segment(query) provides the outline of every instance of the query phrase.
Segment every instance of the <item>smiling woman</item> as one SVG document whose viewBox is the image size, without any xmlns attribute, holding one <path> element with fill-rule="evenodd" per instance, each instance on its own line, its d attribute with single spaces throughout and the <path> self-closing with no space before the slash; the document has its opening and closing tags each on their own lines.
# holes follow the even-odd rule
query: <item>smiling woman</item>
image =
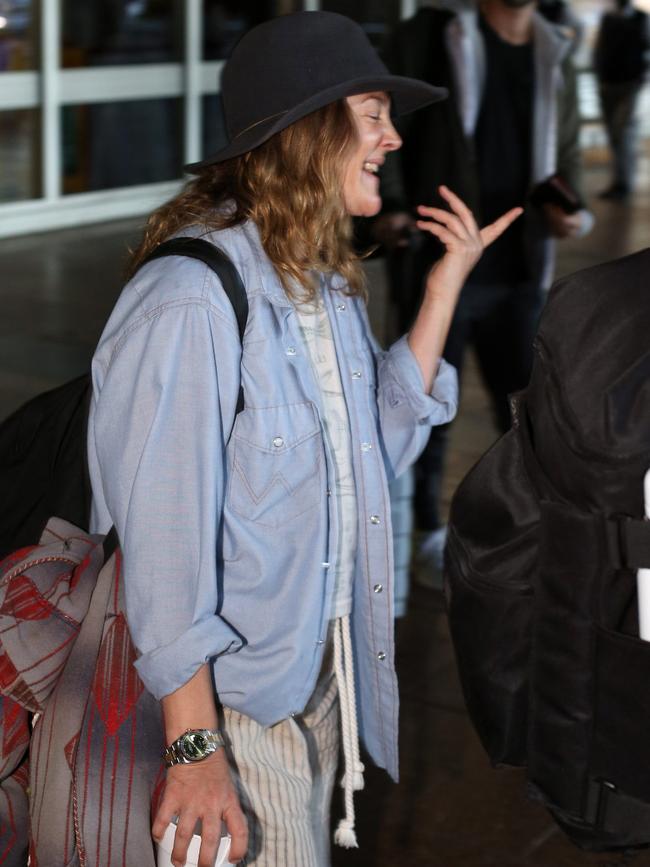
<svg viewBox="0 0 650 867">
<path fill-rule="evenodd" d="M 160 839 L 178 816 L 172 859 L 182 865 L 197 821 L 202 821 L 200 867 L 213 865 L 223 819 L 232 838 L 229 858 L 260 867 L 327 867 L 329 814 L 340 741 L 343 747 L 345 812 L 334 842 L 356 847 L 353 792 L 362 786 L 359 735 L 375 763 L 397 774 L 397 694 L 393 654 L 393 597 L 388 480 L 402 474 L 419 454 L 433 425 L 447 422 L 456 411 L 456 373 L 439 358 L 460 288 L 484 248 L 518 215 L 514 211 L 480 233 L 470 212 L 450 191 L 442 190 L 451 212 L 422 209 L 420 228 L 437 236 L 448 251 L 427 281 L 424 303 L 412 331 L 383 353 L 369 331 L 360 262 L 351 244 L 352 216 L 376 214 L 381 204 L 377 175 L 388 153 L 401 145 L 388 111 L 409 112 L 446 96 L 444 89 L 388 73 L 360 27 L 339 14 L 316 12 L 282 16 L 252 29 L 237 45 L 222 74 L 222 92 L 229 142 L 202 162 L 186 167 L 195 176 L 178 196 L 152 215 L 133 261 L 133 274 L 115 307 L 93 360 L 94 388 L 88 440 L 95 531 L 115 525 L 122 545 L 128 623 L 139 655 L 135 666 L 147 689 L 161 702 L 168 754 L 185 755 L 185 762 L 167 763 L 166 785 L 154 809 L 153 837 Z M 176 257 L 140 264 L 159 243 L 173 235 L 200 236 L 228 254 L 247 289 L 248 318 L 242 346 L 234 314 L 218 278 L 200 263 Z M 226 744 L 215 751 L 199 749 L 206 731 Z M 356 696 L 363 698 L 363 715 L 357 719 Z"/>
<path fill-rule="evenodd" d="M 285 291 L 291 296 L 301 293 L 304 300 L 313 297 L 318 289 L 312 275 L 325 269 L 345 276 L 348 294 L 363 294 L 364 282 L 360 262 L 353 248 L 351 214 L 357 213 L 346 208 L 346 189 L 358 207 L 368 207 L 367 199 L 372 191 L 362 189 L 363 162 L 370 149 L 366 140 L 360 155 L 362 133 L 357 124 L 356 115 L 343 99 L 329 104 L 296 121 L 244 156 L 198 167 L 196 178 L 181 195 L 154 212 L 149 219 L 143 240 L 130 263 L 133 273 L 157 245 L 172 233 L 185 228 L 190 220 L 216 231 L 238 225 L 249 218 L 255 223 L 265 244 L 266 253 L 276 269 Z M 376 179 L 372 178 L 374 196 L 378 197 Z"/>
<path fill-rule="evenodd" d="M 343 195 L 347 213 L 353 216 L 374 217 L 381 209 L 378 173 L 387 153 L 398 149 L 401 145 L 401 140 L 390 119 L 390 98 L 386 93 L 374 92 L 349 96 L 346 100 L 354 121 L 356 130 L 356 146 L 354 152 L 348 155 L 343 177 Z"/>
<path fill-rule="evenodd" d="M 236 225 L 249 216 L 255 222 L 267 244 L 267 252 L 289 294 L 295 293 L 296 283 L 310 299 L 316 291 L 312 273 L 325 269 L 340 273 L 346 278 L 349 294 L 363 293 L 363 273 L 352 243 L 352 216 L 374 216 L 381 208 L 378 173 L 387 153 L 400 147 L 401 141 L 390 119 L 390 97 L 381 91 L 354 95 L 331 103 L 295 122 L 246 155 L 246 160 L 229 160 L 200 167 L 197 178 L 181 196 L 156 211 L 150 218 L 143 242 L 132 260 L 133 272 L 164 237 L 186 225 L 188 212 L 214 230 Z M 229 209 L 215 209 L 214 202 L 227 200 L 233 205 Z"/>
</svg>

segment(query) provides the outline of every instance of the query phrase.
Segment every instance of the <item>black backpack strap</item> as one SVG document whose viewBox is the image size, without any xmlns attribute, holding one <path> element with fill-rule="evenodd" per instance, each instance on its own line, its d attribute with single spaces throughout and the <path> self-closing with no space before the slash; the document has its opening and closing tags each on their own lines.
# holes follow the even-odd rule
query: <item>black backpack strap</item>
<svg viewBox="0 0 650 867">
<path fill-rule="evenodd" d="M 201 238 L 185 237 L 179 237 L 170 239 L 160 244 L 145 258 L 140 267 L 153 260 L 169 256 L 182 256 L 199 260 L 205 263 L 219 278 L 236 315 L 240 339 L 243 343 L 248 314 L 248 303 L 247 294 L 239 273 L 233 263 L 225 253 L 213 244 Z"/>
<path fill-rule="evenodd" d="M 219 278 L 223 288 L 233 308 L 237 321 L 240 340 L 243 344 L 248 315 L 248 300 L 246 291 L 238 271 L 227 255 L 217 247 L 204 239 L 189 237 L 179 237 L 170 239 L 160 244 L 143 260 L 140 267 L 153 260 L 169 256 L 182 256 L 199 260 L 205 263 Z M 113 525 L 103 541 L 104 555 L 104 562 L 108 561 L 119 545 L 117 531 Z M 236 410 L 237 415 L 244 407 L 244 398 L 242 386 L 240 385 Z"/>
<path fill-rule="evenodd" d="M 243 344 L 248 314 L 248 303 L 247 294 L 239 273 L 227 255 L 217 247 L 204 239 L 191 237 L 179 237 L 167 240 L 159 245 L 143 260 L 140 267 L 153 260 L 169 256 L 182 256 L 199 260 L 205 263 L 219 278 L 226 294 L 233 308 L 237 321 L 240 339 Z M 237 415 L 244 407 L 244 397 L 243 390 L 240 384 L 236 411 Z"/>
<path fill-rule="evenodd" d="M 104 562 L 105 564 L 110 558 L 119 546 L 119 540 L 115 526 L 112 526 L 108 533 L 106 535 L 103 542 Z"/>
<path fill-rule="evenodd" d="M 650 804 L 644 799 L 635 797 L 619 789 L 608 780 L 589 778 L 587 782 L 583 820 L 587 823 L 587 827 L 578 828 L 573 840 L 581 846 L 581 836 L 587 844 L 597 839 L 595 832 L 600 832 L 603 845 L 597 849 L 613 848 L 611 835 L 616 834 L 623 828 L 636 830 L 647 829 L 650 822 Z M 630 840 L 631 847 L 639 844 Z M 593 845 L 588 847 L 597 850 Z"/>
</svg>

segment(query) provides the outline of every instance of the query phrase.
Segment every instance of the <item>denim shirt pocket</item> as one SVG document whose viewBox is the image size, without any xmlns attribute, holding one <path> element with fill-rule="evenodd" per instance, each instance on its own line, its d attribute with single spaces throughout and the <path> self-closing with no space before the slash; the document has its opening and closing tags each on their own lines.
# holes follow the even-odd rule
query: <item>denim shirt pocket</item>
<svg viewBox="0 0 650 867">
<path fill-rule="evenodd" d="M 263 408 L 247 408 L 238 415 L 233 432 L 233 446 L 232 469 L 228 494 L 228 503 L 231 509 L 250 521 L 271 527 L 281 527 L 319 505 L 321 498 L 324 452 L 320 423 L 316 409 L 311 402 Z"/>
</svg>

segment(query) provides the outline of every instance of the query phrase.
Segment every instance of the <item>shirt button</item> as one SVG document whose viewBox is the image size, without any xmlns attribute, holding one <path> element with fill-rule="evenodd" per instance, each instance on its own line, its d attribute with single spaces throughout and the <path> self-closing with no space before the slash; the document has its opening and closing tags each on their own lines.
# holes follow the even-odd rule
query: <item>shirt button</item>
<svg viewBox="0 0 650 867">
<path fill-rule="evenodd" d="M 345 311 L 346 307 L 347 306 L 343 303 L 340 303 L 336 305 L 336 310 L 339 312 Z"/>
<path fill-rule="evenodd" d="M 368 442 L 362 442 L 361 445 L 361 450 L 365 452 L 366 452 L 372 449 L 372 444 Z"/>
<path fill-rule="evenodd" d="M 290 711 L 289 715 L 291 718 L 295 718 L 298 714 L 298 712 L 294 711 Z"/>
<path fill-rule="evenodd" d="M 330 488 L 327 488 L 326 491 L 327 496 L 331 498 L 332 492 Z"/>
<path fill-rule="evenodd" d="M 330 562 L 326 561 L 325 561 L 321 564 L 323 568 L 328 569 L 329 569 L 330 565 Z"/>
<path fill-rule="evenodd" d="M 373 592 L 377 594 L 381 593 L 383 590 L 383 585 L 379 583 L 375 584 L 373 588 Z"/>
<path fill-rule="evenodd" d="M 279 448 L 280 448 L 284 445 L 284 441 L 282 437 L 278 436 L 274 438 L 272 442 L 274 447 Z"/>
<path fill-rule="evenodd" d="M 361 371 L 357 370 L 353 370 L 351 374 L 352 378 L 356 379 L 360 379 L 362 375 Z"/>
<path fill-rule="evenodd" d="M 296 354 L 296 348 L 292 346 L 288 346 L 286 350 L 286 354 L 289 356 L 295 356 Z"/>
<path fill-rule="evenodd" d="M 381 651 L 377 653 L 377 659 L 380 661 L 384 661 L 386 657 L 386 656 L 385 652 Z"/>
<path fill-rule="evenodd" d="M 319 646 L 321 646 L 325 644 L 325 641 L 322 639 L 320 639 L 315 643 Z"/>
<path fill-rule="evenodd" d="M 371 524 L 377 525 L 380 524 L 380 517 L 377 515 L 371 515 L 369 519 Z"/>
</svg>

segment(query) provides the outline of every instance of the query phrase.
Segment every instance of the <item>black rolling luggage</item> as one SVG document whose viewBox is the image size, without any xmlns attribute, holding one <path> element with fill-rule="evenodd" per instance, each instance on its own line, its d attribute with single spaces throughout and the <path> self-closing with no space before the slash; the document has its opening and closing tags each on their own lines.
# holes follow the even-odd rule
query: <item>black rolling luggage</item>
<svg viewBox="0 0 650 867">
<path fill-rule="evenodd" d="M 533 374 L 528 388 L 513 400 L 514 426 L 479 462 L 462 483 L 452 504 L 446 571 L 449 618 L 464 692 L 471 718 L 493 763 L 526 766 L 532 795 L 542 800 L 573 841 L 585 849 L 612 849 L 650 844 L 650 643 L 638 638 L 636 569 L 650 566 L 650 522 L 644 520 L 643 478 L 650 465 L 650 250 L 582 272 L 560 282 L 552 291 L 539 330 Z"/>
</svg>

